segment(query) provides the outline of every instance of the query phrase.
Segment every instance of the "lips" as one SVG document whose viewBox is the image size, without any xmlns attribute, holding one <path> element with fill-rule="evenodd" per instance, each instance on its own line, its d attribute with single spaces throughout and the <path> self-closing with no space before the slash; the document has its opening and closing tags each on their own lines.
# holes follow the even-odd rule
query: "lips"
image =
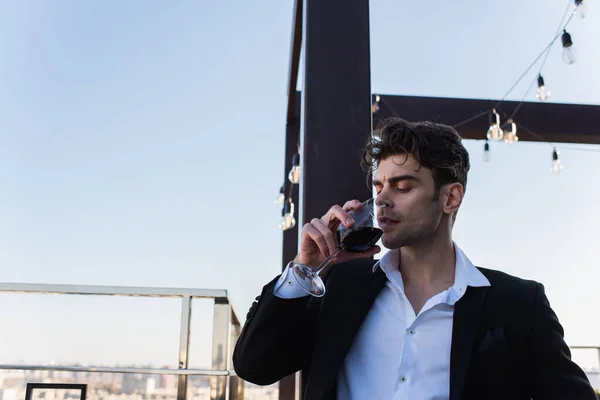
<svg viewBox="0 0 600 400">
<path fill-rule="evenodd" d="M 382 218 L 378 218 L 378 224 L 381 230 L 386 231 L 386 229 L 394 226 L 399 222 L 386 217 L 380 217 Z"/>
</svg>

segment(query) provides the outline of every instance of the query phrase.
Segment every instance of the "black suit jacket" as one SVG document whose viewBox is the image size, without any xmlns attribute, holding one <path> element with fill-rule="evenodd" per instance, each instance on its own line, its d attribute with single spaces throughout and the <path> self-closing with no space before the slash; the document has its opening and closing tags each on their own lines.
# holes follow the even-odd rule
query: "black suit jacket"
<svg viewBox="0 0 600 400">
<path fill-rule="evenodd" d="M 450 400 L 560 400 L 597 400 L 595 394 L 585 374 L 570 358 L 570 351 L 563 339 L 563 329 L 550 306 L 541 284 L 517 278 L 501 272 L 479 268 L 491 283 L 490 287 L 468 287 L 464 296 L 455 304 L 450 367 Z M 381 269 L 372 272 L 373 260 L 356 260 L 332 268 L 326 277 L 327 293 L 321 299 L 310 296 L 297 299 L 282 299 L 275 296 L 272 290 L 277 278 L 266 285 L 250 310 L 233 355 L 234 368 L 240 378 L 259 385 L 273 384 L 284 377 L 301 370 L 304 384 L 304 400 L 328 400 L 336 398 L 336 378 L 357 331 L 375 299 L 387 280 Z"/>
</svg>

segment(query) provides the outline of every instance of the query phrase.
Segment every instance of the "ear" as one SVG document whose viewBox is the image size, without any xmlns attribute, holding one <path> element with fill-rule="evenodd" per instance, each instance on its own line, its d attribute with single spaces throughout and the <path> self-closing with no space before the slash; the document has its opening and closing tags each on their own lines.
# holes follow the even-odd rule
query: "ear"
<svg viewBox="0 0 600 400">
<path fill-rule="evenodd" d="M 445 195 L 443 198 L 444 202 L 443 206 L 444 208 L 444 212 L 448 214 L 455 214 L 459 209 L 463 199 L 464 195 L 464 189 L 461 183 L 454 183 L 446 186 L 445 191 Z"/>
</svg>

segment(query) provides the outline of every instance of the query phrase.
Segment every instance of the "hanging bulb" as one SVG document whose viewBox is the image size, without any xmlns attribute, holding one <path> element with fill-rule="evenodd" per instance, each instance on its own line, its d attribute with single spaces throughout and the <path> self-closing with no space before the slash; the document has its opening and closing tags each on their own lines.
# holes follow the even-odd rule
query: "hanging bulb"
<svg viewBox="0 0 600 400">
<path fill-rule="evenodd" d="M 296 153 L 293 157 L 292 163 L 292 167 L 288 175 L 288 178 L 290 182 L 294 184 L 298 184 L 300 181 L 300 157 L 298 153 Z"/>
<path fill-rule="evenodd" d="M 562 56 L 562 60 L 567 64 L 572 64 L 576 62 L 577 58 L 577 52 L 573 45 L 572 39 L 570 34 L 565 30 L 563 31 L 562 37 L 563 51 Z"/>
<path fill-rule="evenodd" d="M 375 100 L 372 104 L 372 112 L 373 114 L 377 112 L 378 111 L 380 107 L 379 106 L 380 96 L 378 95 L 375 96 Z"/>
<path fill-rule="evenodd" d="M 552 154 L 553 161 L 552 165 L 551 170 L 553 173 L 558 174 L 563 169 L 563 165 L 560 159 L 559 158 L 559 154 L 558 152 L 555 148 L 553 151 L 553 156 Z"/>
<path fill-rule="evenodd" d="M 581 0 L 575 0 L 576 10 L 576 12 L 581 19 L 585 18 L 587 14 L 587 1 Z"/>
<path fill-rule="evenodd" d="M 490 161 L 490 145 L 488 141 L 486 140 L 484 147 L 483 159 L 485 163 Z"/>
<path fill-rule="evenodd" d="M 538 77 L 538 87 L 536 95 L 536 98 L 540 100 L 541 101 L 546 101 L 549 97 L 551 94 L 547 89 L 544 83 L 544 80 L 541 74 Z"/>
<path fill-rule="evenodd" d="M 513 144 L 519 140 L 517 134 L 517 125 L 511 119 L 507 121 L 508 129 L 504 129 L 503 140 L 506 143 Z"/>
<path fill-rule="evenodd" d="M 282 210 L 282 217 L 279 224 L 280 229 L 285 231 L 291 229 L 296 225 L 296 221 L 294 215 L 294 205 L 291 201 L 287 202 Z"/>
<path fill-rule="evenodd" d="M 285 197 L 284 191 L 284 187 L 282 186 L 280 189 L 278 196 L 276 198 L 275 203 L 279 205 L 281 205 L 284 203 Z"/>
<path fill-rule="evenodd" d="M 500 126 L 500 117 L 494 108 L 493 112 L 490 116 L 490 125 L 487 132 L 487 139 L 490 140 L 500 141 L 503 137 L 503 132 Z"/>
</svg>

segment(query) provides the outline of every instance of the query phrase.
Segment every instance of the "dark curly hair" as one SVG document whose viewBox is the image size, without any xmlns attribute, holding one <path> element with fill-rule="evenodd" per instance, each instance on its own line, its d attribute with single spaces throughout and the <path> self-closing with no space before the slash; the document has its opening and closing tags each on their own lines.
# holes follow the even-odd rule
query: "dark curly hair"
<svg viewBox="0 0 600 400">
<path fill-rule="evenodd" d="M 397 155 L 412 155 L 420 165 L 426 167 L 432 171 L 436 192 L 435 196 L 437 200 L 441 186 L 446 184 L 459 182 L 466 191 L 467 176 L 470 166 L 469 155 L 462 143 L 461 137 L 454 128 L 441 124 L 429 122 L 411 122 L 398 118 L 389 118 L 381 122 L 367 142 L 362 157 L 362 165 L 368 169 L 370 178 L 380 161 L 390 156 Z"/>
</svg>

